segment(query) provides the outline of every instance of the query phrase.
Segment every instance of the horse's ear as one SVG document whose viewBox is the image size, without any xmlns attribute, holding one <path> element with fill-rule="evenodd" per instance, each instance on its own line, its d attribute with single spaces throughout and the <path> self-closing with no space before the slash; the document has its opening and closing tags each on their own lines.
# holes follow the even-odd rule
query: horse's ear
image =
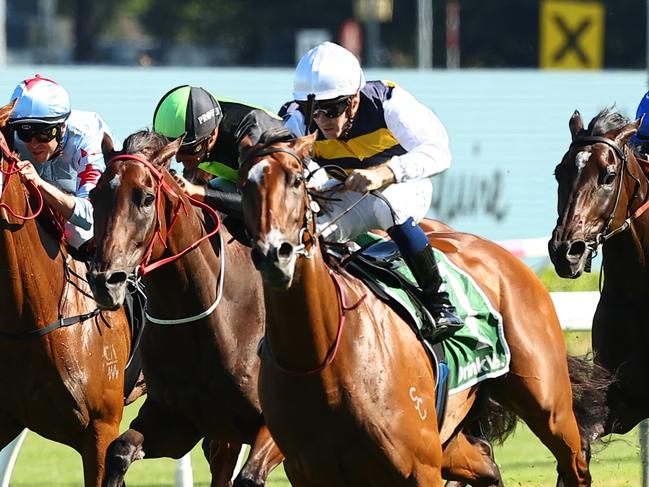
<svg viewBox="0 0 649 487">
<path fill-rule="evenodd" d="M 102 151 L 103 156 L 106 163 L 115 155 L 114 144 L 112 139 L 108 133 L 104 132 L 101 145 Z"/>
<path fill-rule="evenodd" d="M 0 108 L 0 127 L 4 127 L 7 123 L 7 121 L 18 99 L 14 99 L 9 103 Z"/>
<path fill-rule="evenodd" d="M 184 137 L 180 137 L 169 143 L 163 147 L 157 152 L 154 155 L 151 162 L 156 165 L 161 166 L 168 167 L 171 161 L 171 157 L 176 155 L 183 141 Z"/>
<path fill-rule="evenodd" d="M 300 137 L 294 141 L 293 149 L 301 158 L 305 158 L 310 154 L 317 136 L 317 132 L 309 135 Z"/>
<path fill-rule="evenodd" d="M 633 134 L 636 133 L 642 122 L 644 115 L 642 117 L 624 126 L 617 134 L 614 139 L 617 144 L 621 147 L 625 145 Z"/>
<path fill-rule="evenodd" d="M 570 131 L 573 139 L 582 131 L 584 127 L 583 120 L 578 110 L 575 110 L 573 114 L 570 119 L 569 124 Z"/>
</svg>

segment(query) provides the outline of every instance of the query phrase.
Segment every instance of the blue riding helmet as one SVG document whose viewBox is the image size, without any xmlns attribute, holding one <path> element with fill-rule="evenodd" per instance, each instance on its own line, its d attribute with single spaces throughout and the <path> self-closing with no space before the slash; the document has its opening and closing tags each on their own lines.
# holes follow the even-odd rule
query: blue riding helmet
<svg viewBox="0 0 649 487">
<path fill-rule="evenodd" d="M 640 118 L 644 115 L 644 118 L 636 134 L 631 137 L 630 142 L 633 145 L 640 145 L 649 143 L 649 91 L 643 97 L 638 106 L 636 113 L 636 119 Z"/>
</svg>

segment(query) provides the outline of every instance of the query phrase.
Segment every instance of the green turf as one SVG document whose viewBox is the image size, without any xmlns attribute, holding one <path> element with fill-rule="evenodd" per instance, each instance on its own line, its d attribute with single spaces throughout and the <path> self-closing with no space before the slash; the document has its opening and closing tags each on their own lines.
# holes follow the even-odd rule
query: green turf
<svg viewBox="0 0 649 487">
<path fill-rule="evenodd" d="M 69 487 L 82 485 L 81 461 L 79 456 L 72 450 L 44 439 L 30 431 L 21 450 L 11 483 L 11 487 L 62 486 Z M 496 449 L 496 456 L 507 486 L 551 487 L 555 485 L 555 463 L 550 454 L 526 427 L 520 425 L 515 435 L 504 444 Z M 593 459 L 591 469 L 595 486 L 640 486 L 641 469 L 637 431 L 634 431 L 613 442 Z M 127 475 L 127 487 L 174 486 L 175 461 L 168 459 L 146 459 L 134 463 Z M 209 486 L 209 470 L 198 446 L 192 453 L 192 462 L 195 486 Z M 271 487 L 284 487 L 289 485 L 281 468 L 272 474 L 267 485 Z M 126 409 L 124 428 L 136 413 L 140 402 Z"/>
<path fill-rule="evenodd" d="M 79 456 L 69 448 L 50 442 L 30 432 L 21 451 L 11 484 L 15 487 L 58 486 L 78 486 L 82 484 L 81 462 Z M 556 481 L 555 462 L 551 455 L 525 426 L 519 426 L 515 435 L 502 446 L 496 447 L 496 458 L 507 486 L 544 487 L 553 487 Z M 616 437 L 602 452 L 595 452 L 591 465 L 594 486 L 608 487 L 627 486 L 637 486 L 641 484 L 641 470 L 640 453 L 637 430 L 622 437 Z M 175 461 L 170 459 L 149 459 L 136 462 L 129 471 L 126 479 L 128 487 L 174 486 Z M 544 269 L 540 275 L 550 290 L 592 290 L 597 288 L 597 274 L 592 274 L 584 280 L 561 280 L 549 269 Z M 209 485 L 209 473 L 207 464 L 198 446 L 191 452 L 195 487 Z M 589 351 L 590 336 L 589 332 L 572 332 L 564 335 L 571 354 L 582 355 Z M 267 484 L 271 487 L 284 487 L 289 485 L 280 466 L 271 476 Z M 122 431 L 136 414 L 141 400 L 126 409 Z"/>
</svg>

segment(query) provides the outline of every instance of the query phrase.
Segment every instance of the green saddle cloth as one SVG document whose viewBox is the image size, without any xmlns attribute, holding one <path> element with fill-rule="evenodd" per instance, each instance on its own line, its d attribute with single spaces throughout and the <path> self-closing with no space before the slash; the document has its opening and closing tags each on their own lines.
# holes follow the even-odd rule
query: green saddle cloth
<svg viewBox="0 0 649 487">
<path fill-rule="evenodd" d="M 449 370 L 449 394 L 456 393 L 486 379 L 501 376 L 508 372 L 510 363 L 511 355 L 504 336 L 501 316 L 471 276 L 449 260 L 445 254 L 435 248 L 434 251 L 444 288 L 465 324 L 460 330 L 442 342 Z M 420 329 L 425 325 L 418 307 L 407 292 L 395 285 L 394 279 L 385 279 L 382 273 L 374 273 L 368 270 L 376 284 L 404 309 L 408 310 L 412 322 Z M 400 258 L 390 261 L 395 270 L 416 287 L 416 282 L 405 262 Z M 365 234 L 355 239 L 359 245 L 364 246 L 384 239 L 374 234 Z"/>
</svg>

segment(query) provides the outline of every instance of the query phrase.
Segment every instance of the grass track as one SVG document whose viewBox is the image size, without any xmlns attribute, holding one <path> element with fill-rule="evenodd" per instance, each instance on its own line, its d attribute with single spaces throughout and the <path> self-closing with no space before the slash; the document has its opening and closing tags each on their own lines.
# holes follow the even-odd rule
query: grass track
<svg viewBox="0 0 649 487">
<path fill-rule="evenodd" d="M 82 485 L 81 461 L 79 456 L 70 448 L 45 440 L 30 431 L 21 450 L 11 483 L 11 487 L 36 487 L 47 486 L 70 487 Z M 556 481 L 554 459 L 526 427 L 520 425 L 515 435 L 504 444 L 496 449 L 496 458 L 501 468 L 507 486 L 544 487 L 554 487 Z M 641 464 L 639 460 L 639 447 L 637 431 L 633 431 L 610 444 L 603 452 L 596 454 L 591 465 L 591 470 L 594 480 L 593 485 L 602 487 L 637 486 L 641 484 Z M 127 487 L 152 487 L 173 486 L 175 463 L 172 459 L 149 459 L 134 463 L 127 476 Z M 195 487 L 209 487 L 209 470 L 200 450 L 197 446 L 192 452 L 192 460 Z M 289 485 L 281 469 L 272 474 L 267 486 L 272 487 L 285 487 Z M 123 430 L 135 415 L 140 402 L 126 408 Z"/>
</svg>

